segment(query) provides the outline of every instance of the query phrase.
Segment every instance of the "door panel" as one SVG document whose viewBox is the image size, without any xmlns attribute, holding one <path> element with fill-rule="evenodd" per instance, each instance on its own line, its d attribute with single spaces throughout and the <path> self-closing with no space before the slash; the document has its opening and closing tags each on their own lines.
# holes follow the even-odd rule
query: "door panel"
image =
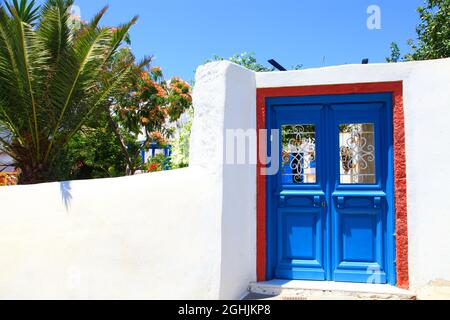
<svg viewBox="0 0 450 320">
<path fill-rule="evenodd" d="M 325 280 L 325 272 L 323 264 L 323 241 L 322 224 L 323 218 L 321 209 L 313 209 L 288 208 L 279 210 L 279 220 L 278 222 L 280 238 L 278 243 L 279 261 L 278 267 L 276 273 L 278 277 L 285 278 L 285 277 L 297 279 L 299 278 L 315 280 Z"/>
<path fill-rule="evenodd" d="M 383 219 L 386 197 L 385 191 L 386 180 L 383 174 L 389 165 L 383 147 L 388 145 L 384 137 L 381 119 L 385 111 L 384 104 L 380 103 L 331 104 L 332 115 L 329 120 L 332 130 L 329 136 L 335 149 L 333 162 L 329 164 L 334 174 L 330 178 L 334 187 L 331 191 L 334 199 L 331 208 L 332 233 L 331 240 L 333 247 L 331 254 L 332 258 L 332 280 L 339 281 L 386 283 L 386 275 L 384 259 L 384 232 L 386 228 Z"/>
<path fill-rule="evenodd" d="M 277 182 L 274 191 L 273 202 L 276 208 L 277 215 L 274 220 L 277 225 L 277 248 L 275 276 L 279 278 L 305 279 L 312 280 L 326 280 L 326 274 L 324 262 L 324 245 L 326 240 L 324 234 L 324 225 L 326 217 L 326 210 L 322 205 L 325 200 L 324 169 L 322 165 L 322 121 L 324 109 L 322 105 L 312 104 L 314 105 L 303 105 L 301 109 L 297 108 L 293 110 L 284 106 L 277 106 L 272 122 L 274 127 L 280 130 L 280 156 L 281 169 L 275 178 Z"/>
<path fill-rule="evenodd" d="M 338 210 L 336 214 L 336 220 L 334 224 L 334 232 L 335 236 L 333 240 L 335 244 L 334 250 L 335 262 L 334 276 L 333 280 L 340 281 L 386 283 L 386 277 L 384 269 L 383 252 L 383 230 L 381 210 L 347 209 L 342 210 Z"/>
<path fill-rule="evenodd" d="M 392 126 L 391 94 L 368 94 L 364 95 L 349 95 L 277 98 L 268 99 L 267 122 L 271 129 L 279 130 L 279 157 L 280 169 L 277 175 L 268 177 L 267 194 L 268 278 L 341 281 L 346 282 L 388 283 L 395 284 L 393 187 Z M 272 144 L 273 135 L 268 141 L 268 146 Z"/>
</svg>

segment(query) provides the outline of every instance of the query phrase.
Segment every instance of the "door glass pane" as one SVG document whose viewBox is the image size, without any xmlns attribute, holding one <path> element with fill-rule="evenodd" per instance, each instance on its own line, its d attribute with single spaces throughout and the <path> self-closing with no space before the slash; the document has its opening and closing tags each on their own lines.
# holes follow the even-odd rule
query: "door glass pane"
<svg viewBox="0 0 450 320">
<path fill-rule="evenodd" d="M 311 184 L 316 183 L 316 125 L 300 124 L 298 125 L 286 125 L 282 127 L 282 179 L 283 184 Z"/>
<path fill-rule="evenodd" d="M 339 137 L 340 143 L 340 180 L 341 184 L 375 184 L 376 182 L 375 132 L 373 123 L 367 123 L 363 124 L 341 124 Z"/>
</svg>

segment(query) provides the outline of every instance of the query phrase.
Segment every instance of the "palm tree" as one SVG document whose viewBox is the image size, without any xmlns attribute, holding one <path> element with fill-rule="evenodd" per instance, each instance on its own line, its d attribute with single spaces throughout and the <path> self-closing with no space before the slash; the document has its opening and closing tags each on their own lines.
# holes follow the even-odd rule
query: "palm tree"
<svg viewBox="0 0 450 320">
<path fill-rule="evenodd" d="M 116 28 L 102 27 L 98 24 L 108 8 L 102 10 L 89 22 L 76 29 L 71 22 L 70 9 L 74 0 L 49 0 L 41 7 L 37 6 L 34 0 L 14 0 L 0 5 L 0 133 L 0 148 L 12 158 L 15 165 L 21 169 L 21 183 L 27 184 L 51 181 L 56 163 L 55 159 L 65 145 L 95 113 L 104 110 L 105 102 L 115 89 L 123 85 L 133 67 L 132 63 L 112 72 L 108 69 L 111 59 L 126 39 L 129 29 L 137 21 L 135 16 L 131 21 Z"/>
</svg>

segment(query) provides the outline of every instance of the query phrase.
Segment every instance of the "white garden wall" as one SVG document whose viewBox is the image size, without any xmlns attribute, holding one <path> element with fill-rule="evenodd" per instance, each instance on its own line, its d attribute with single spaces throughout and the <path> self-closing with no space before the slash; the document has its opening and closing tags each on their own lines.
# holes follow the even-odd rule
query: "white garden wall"
<svg viewBox="0 0 450 320">
<path fill-rule="evenodd" d="M 0 299 L 239 299 L 245 294 L 248 284 L 255 279 L 255 195 L 254 185 L 256 170 L 254 165 L 223 167 L 224 132 L 227 127 L 255 127 L 255 82 L 254 73 L 225 62 L 200 68 L 197 76 L 194 103 L 197 111 L 193 131 L 191 167 L 187 169 L 123 178 L 0 188 Z"/>
<path fill-rule="evenodd" d="M 0 299 L 103 299 L 210 298 L 218 296 L 219 286 L 217 275 L 220 271 L 220 217 L 214 213 L 210 204 L 212 200 L 210 190 L 214 187 L 212 183 L 197 184 L 198 179 L 207 180 L 200 172 L 191 169 L 174 172 L 140 176 L 128 178 L 48 184 L 33 186 L 4 188 L 0 190 L 0 201 L 2 208 L 0 215 Z"/>
<path fill-rule="evenodd" d="M 228 62 L 216 62 L 200 67 L 197 73 L 194 101 L 196 111 L 191 142 L 191 167 L 183 170 L 124 178 L 0 188 L 0 298 L 119 299 L 230 299 L 242 297 L 250 282 L 256 279 L 256 179 L 255 154 L 249 151 L 250 162 L 240 165 L 224 165 L 227 129 L 256 129 L 256 88 L 390 81 L 404 81 L 404 100 L 406 119 L 410 279 L 413 289 L 436 279 L 450 279 L 450 204 L 447 200 L 450 175 L 448 141 L 450 137 L 450 59 L 434 61 L 392 64 L 352 65 L 299 71 L 256 74 Z"/>
<path fill-rule="evenodd" d="M 240 129 L 247 130 L 256 128 L 256 87 L 254 73 L 236 65 L 226 62 L 215 62 L 199 68 L 197 72 L 194 99 L 195 115 L 191 140 L 191 166 L 200 168 L 209 174 L 207 178 L 215 181 L 218 187 L 215 201 L 210 205 L 217 205 L 216 211 L 221 212 L 220 230 L 221 245 L 220 298 L 225 299 L 235 298 L 246 293 L 249 283 L 256 280 L 256 153 L 246 164 L 238 165 L 226 165 L 225 157 L 226 145 L 226 129 Z"/>
</svg>

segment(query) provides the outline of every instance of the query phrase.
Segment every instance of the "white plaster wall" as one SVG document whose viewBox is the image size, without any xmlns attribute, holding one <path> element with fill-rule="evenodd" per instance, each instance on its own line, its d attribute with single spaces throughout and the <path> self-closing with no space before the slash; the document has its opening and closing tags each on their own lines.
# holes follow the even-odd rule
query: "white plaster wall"
<svg viewBox="0 0 450 320">
<path fill-rule="evenodd" d="M 180 170 L 122 178 L 0 188 L 0 299 L 238 299 L 245 293 L 249 283 L 255 280 L 255 165 L 226 168 L 223 165 L 224 133 L 227 127 L 255 127 L 255 78 L 252 72 L 227 62 L 221 62 L 200 67 L 197 74 L 194 102 L 196 113 L 194 121 L 191 154 L 191 168 Z"/>
<path fill-rule="evenodd" d="M 410 251 L 410 266 L 411 285 L 415 288 L 423 286 L 436 279 L 450 280 L 450 191 L 449 187 L 450 171 L 450 59 L 419 64 L 412 69 L 405 83 L 405 101 L 408 189 L 408 203 Z"/>
<path fill-rule="evenodd" d="M 175 299 L 179 298 L 210 299 L 218 296 L 220 265 L 220 215 L 209 206 L 212 200 L 208 191 L 213 187 L 202 173 L 191 168 L 174 172 L 153 174 L 126 178 L 60 183 L 2 188 L 0 192 L 1 211 L 0 216 L 0 299 Z M 201 179 L 203 183 L 196 183 Z"/>
<path fill-rule="evenodd" d="M 199 167 L 208 172 L 209 179 L 215 180 L 220 187 L 215 190 L 217 199 L 218 210 L 222 212 L 221 229 L 221 250 L 220 299 L 240 298 L 246 293 L 249 283 L 256 280 L 256 155 L 245 164 L 241 165 L 226 164 L 225 158 L 226 142 L 225 136 L 228 129 L 256 129 L 256 86 L 254 73 L 234 64 L 224 61 L 211 63 L 198 68 L 194 96 L 195 115 L 191 139 L 191 166 Z"/>
<path fill-rule="evenodd" d="M 450 154 L 450 58 L 432 61 L 385 64 L 350 65 L 298 71 L 267 73 L 260 73 L 256 75 L 257 88 L 335 84 L 361 83 L 404 80 L 404 100 L 406 127 L 407 169 L 408 181 L 408 211 L 410 280 L 412 288 L 420 287 L 436 279 L 450 280 L 450 209 L 449 194 L 450 168 L 449 164 Z"/>
<path fill-rule="evenodd" d="M 227 74 L 227 84 L 230 94 L 226 98 L 225 122 L 225 130 L 241 130 L 250 134 L 246 141 L 248 148 L 246 154 L 247 163 L 238 164 L 236 157 L 236 163 L 225 163 L 223 170 L 223 190 L 222 243 L 221 298 L 233 296 L 235 292 L 245 293 L 249 283 L 256 281 L 256 152 L 250 152 L 250 148 L 254 148 L 256 144 L 256 114 L 255 110 L 256 102 L 256 85 L 254 73 L 234 65 L 230 65 Z M 230 138 L 226 141 L 227 145 L 234 145 Z M 234 141 L 238 151 L 237 141 Z M 225 150 L 229 150 L 226 145 Z"/>
<path fill-rule="evenodd" d="M 447 141 L 450 136 L 450 59 L 423 62 L 370 65 L 352 65 L 299 71 L 256 74 L 228 62 L 216 62 L 200 67 L 197 73 L 194 97 L 195 114 L 191 144 L 191 167 L 183 170 L 125 178 L 0 188 L 0 298 L 63 299 L 237 299 L 244 294 L 248 283 L 255 280 L 256 181 L 254 159 L 245 165 L 224 165 L 225 133 L 227 129 L 255 129 L 255 88 L 404 80 L 404 101 L 405 99 L 410 247 L 410 274 L 412 287 L 417 287 L 439 278 L 450 280 L 450 205 L 447 201 L 450 170 L 447 164 L 450 154 Z"/>
</svg>

